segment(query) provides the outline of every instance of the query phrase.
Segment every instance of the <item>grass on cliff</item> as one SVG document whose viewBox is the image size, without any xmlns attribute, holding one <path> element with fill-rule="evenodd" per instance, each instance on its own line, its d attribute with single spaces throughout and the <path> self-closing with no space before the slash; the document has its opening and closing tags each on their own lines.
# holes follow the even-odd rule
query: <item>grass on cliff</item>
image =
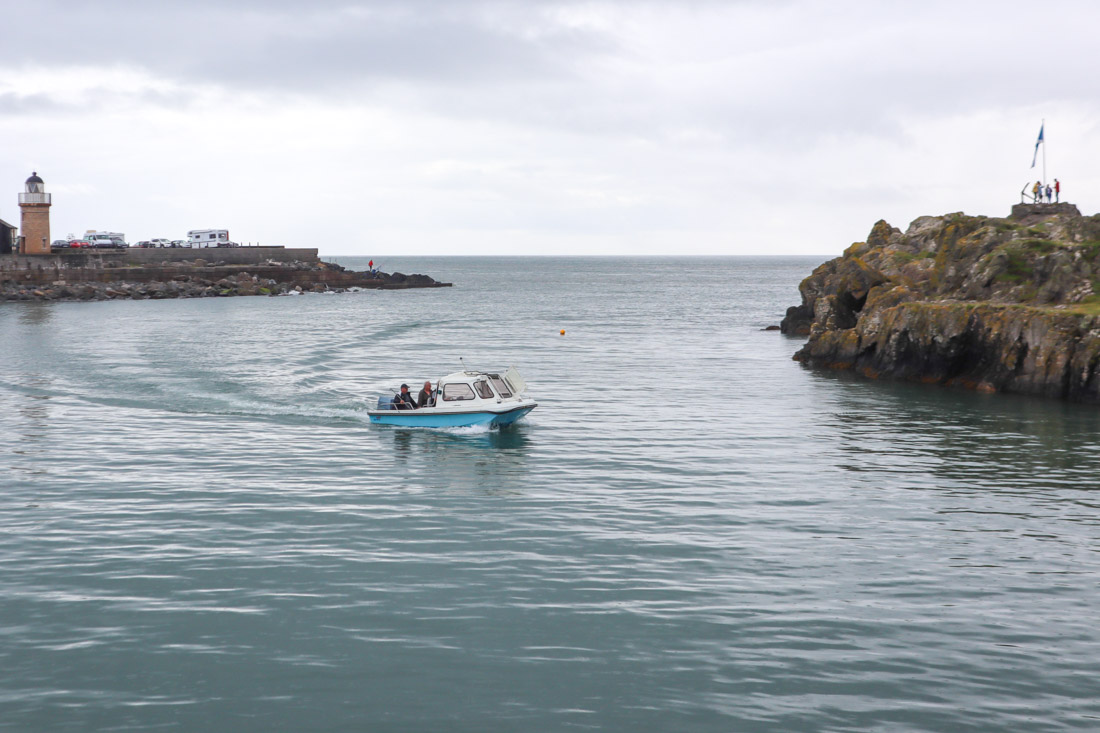
<svg viewBox="0 0 1100 733">
<path fill-rule="evenodd" d="M 1083 315 L 1094 316 L 1100 315 L 1100 278 L 1092 280 L 1092 287 L 1095 294 L 1089 296 L 1074 304 L 1069 304 L 1066 308 L 1060 309 L 1066 311 Z"/>
<path fill-rule="evenodd" d="M 1013 283 L 1021 283 L 1033 277 L 1035 273 L 1033 259 L 1035 255 L 1046 255 L 1063 246 L 1056 242 L 1043 239 L 1032 238 L 1012 242 L 1000 250 L 1006 255 L 1006 270 L 997 276 L 998 281 Z"/>
<path fill-rule="evenodd" d="M 1091 261 L 1095 261 L 1100 254 L 1100 241 L 1088 241 L 1081 243 L 1078 247 L 1086 258 Z"/>
<path fill-rule="evenodd" d="M 1100 296 L 1091 296 L 1082 301 L 1057 310 L 1063 312 L 1089 316 L 1100 316 Z"/>
<path fill-rule="evenodd" d="M 1006 247 L 1002 250 L 1006 256 L 1006 269 L 997 275 L 997 280 L 1012 283 L 1020 283 L 1030 278 L 1035 272 L 1026 254 L 1019 247 Z"/>
<path fill-rule="evenodd" d="M 891 253 L 896 264 L 903 265 L 915 261 L 923 259 L 934 259 L 937 254 L 933 251 L 928 251 L 920 253 L 913 253 L 901 251 Z"/>
</svg>

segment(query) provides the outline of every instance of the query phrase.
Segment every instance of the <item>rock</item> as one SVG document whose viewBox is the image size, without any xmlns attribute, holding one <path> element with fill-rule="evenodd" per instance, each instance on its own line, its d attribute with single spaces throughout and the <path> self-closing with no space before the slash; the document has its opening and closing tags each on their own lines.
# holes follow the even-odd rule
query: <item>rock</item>
<svg viewBox="0 0 1100 733">
<path fill-rule="evenodd" d="M 789 308 L 780 328 L 783 332 L 810 336 L 794 358 L 811 366 L 855 370 L 869 377 L 905 379 L 989 391 L 1019 392 L 1100 403 L 1100 298 L 1096 292 L 1100 270 L 1100 216 L 1082 217 L 1073 205 L 1059 204 L 1014 206 L 1011 219 L 967 216 L 960 213 L 914 219 L 904 234 L 880 220 L 863 243 L 852 244 L 842 256 L 820 266 L 799 285 L 803 303 Z"/>
</svg>

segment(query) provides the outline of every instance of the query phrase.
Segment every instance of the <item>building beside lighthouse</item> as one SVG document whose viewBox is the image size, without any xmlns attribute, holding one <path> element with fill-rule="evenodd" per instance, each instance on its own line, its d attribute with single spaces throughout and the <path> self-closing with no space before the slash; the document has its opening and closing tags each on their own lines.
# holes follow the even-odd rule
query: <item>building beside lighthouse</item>
<svg viewBox="0 0 1100 733">
<path fill-rule="evenodd" d="M 32 255 L 47 255 L 51 253 L 50 238 L 49 211 L 51 204 L 51 194 L 45 192 L 44 181 L 33 171 L 25 185 L 25 192 L 19 194 L 19 204 L 22 214 L 21 219 L 19 251 L 23 254 Z"/>
<path fill-rule="evenodd" d="M 11 254 L 16 246 L 17 238 L 17 227 L 0 218 L 0 255 Z"/>
</svg>

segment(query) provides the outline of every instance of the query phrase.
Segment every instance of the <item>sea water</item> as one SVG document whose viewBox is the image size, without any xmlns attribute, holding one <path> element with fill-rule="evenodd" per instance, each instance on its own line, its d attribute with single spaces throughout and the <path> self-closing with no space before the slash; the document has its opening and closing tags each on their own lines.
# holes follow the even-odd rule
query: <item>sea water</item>
<svg viewBox="0 0 1100 733">
<path fill-rule="evenodd" d="M 1094 407 L 885 382 L 809 370 L 790 360 L 803 341 L 764 330 L 798 299 L 797 284 L 822 258 L 377 258 L 384 269 L 427 273 L 454 288 L 285 297 L 0 305 L 0 730 L 9 731 L 820 731 L 1100 730 L 1100 411 Z M 540 406 L 511 430 L 413 430 L 371 426 L 365 413 L 380 395 L 461 369 L 460 356 L 472 369 L 520 368 Z"/>
</svg>

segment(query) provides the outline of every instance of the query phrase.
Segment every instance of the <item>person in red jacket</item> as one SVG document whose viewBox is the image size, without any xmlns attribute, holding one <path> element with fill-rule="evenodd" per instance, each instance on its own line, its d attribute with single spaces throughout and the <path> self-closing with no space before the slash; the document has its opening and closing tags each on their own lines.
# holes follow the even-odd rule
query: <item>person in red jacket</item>
<svg viewBox="0 0 1100 733">
<path fill-rule="evenodd" d="M 1055 202 L 1058 203 L 1060 195 L 1060 183 L 1058 179 L 1054 179 L 1054 184 Z"/>
</svg>

